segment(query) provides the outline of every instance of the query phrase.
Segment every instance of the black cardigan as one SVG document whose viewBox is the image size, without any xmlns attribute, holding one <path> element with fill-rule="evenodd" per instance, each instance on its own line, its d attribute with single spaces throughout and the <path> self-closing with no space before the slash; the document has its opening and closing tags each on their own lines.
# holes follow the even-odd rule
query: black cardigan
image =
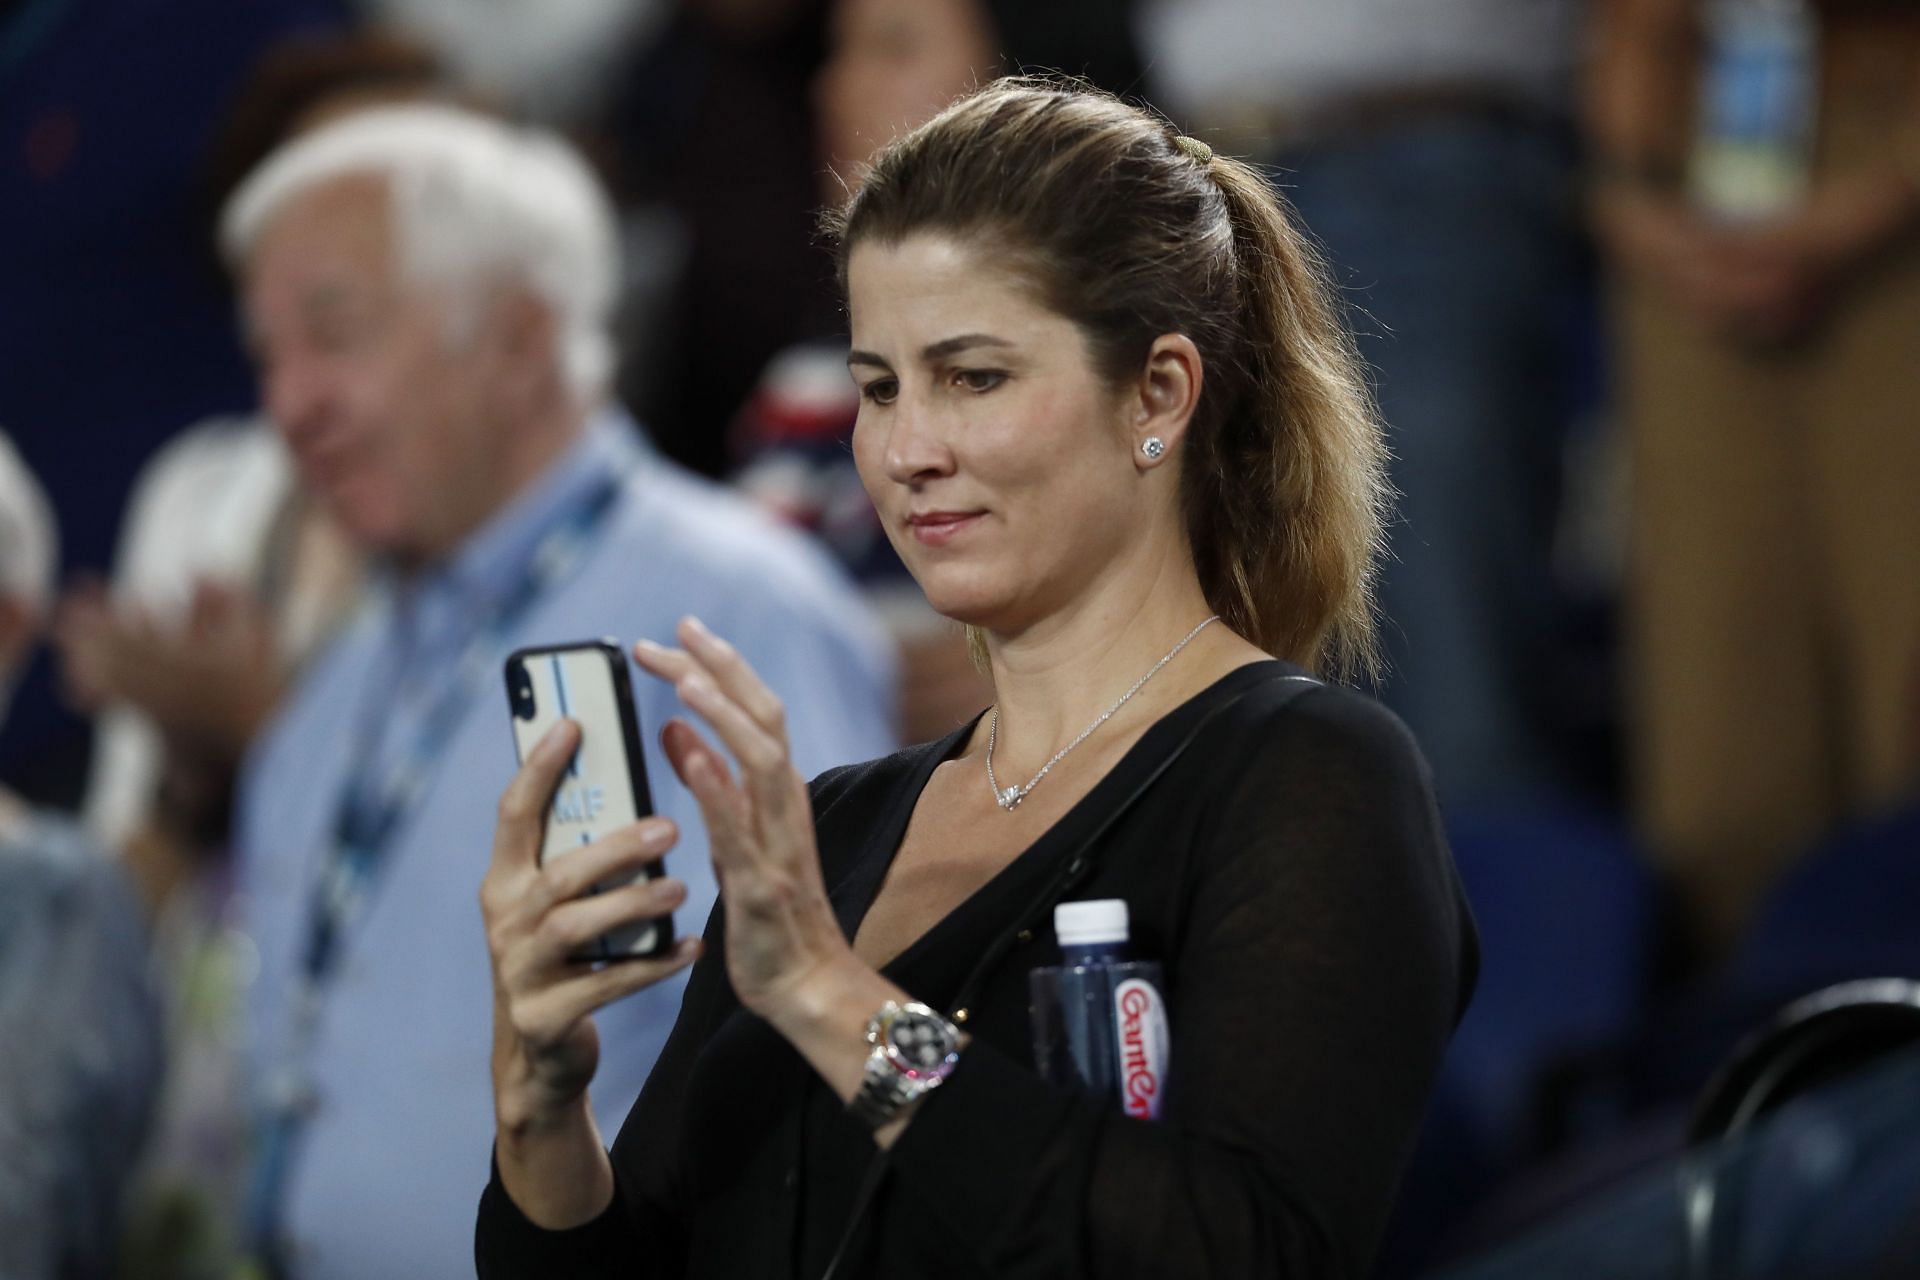
<svg viewBox="0 0 1920 1280">
<path fill-rule="evenodd" d="M 737 1004 L 725 973 L 722 912 L 715 911 L 673 1035 L 612 1148 L 617 1196 L 597 1220 L 569 1231 L 544 1232 L 521 1216 L 495 1176 L 481 1200 L 476 1250 L 480 1277 L 820 1277 L 841 1241 L 867 1178 L 877 1179 L 835 1277 L 1356 1276 L 1366 1273 L 1448 1037 L 1467 1004 L 1477 967 L 1477 941 L 1441 831 L 1425 765 L 1403 725 L 1372 701 L 1346 690 L 1282 678 L 1298 669 L 1271 661 L 1234 671 L 1157 722 L 1095 788 L 1032 846 L 883 970 L 912 996 L 963 1018 L 972 1039 L 952 1077 L 924 1103 L 883 1163 L 870 1137 L 783 1038 Z M 1033 1072 L 1026 975 L 1060 959 L 1049 912 L 1060 897 L 1127 899 L 1136 955 L 1165 962 L 1173 1043 L 1162 1121 L 1140 1122 L 1047 1085 Z M 878 891 L 927 777 L 967 739 L 964 729 L 940 741 L 823 775 L 811 788 L 825 878 L 841 926 L 851 938 Z M 1192 745 L 1103 832 L 1099 828 L 1184 738 Z"/>
</svg>

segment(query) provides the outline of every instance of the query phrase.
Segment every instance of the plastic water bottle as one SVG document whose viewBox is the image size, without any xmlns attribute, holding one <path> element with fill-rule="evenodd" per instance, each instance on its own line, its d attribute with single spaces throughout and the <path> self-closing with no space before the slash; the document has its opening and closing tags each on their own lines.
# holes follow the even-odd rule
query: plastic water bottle
<svg viewBox="0 0 1920 1280">
<path fill-rule="evenodd" d="M 1030 975 L 1031 1012 L 1038 1070 L 1050 1082 L 1079 1088 L 1118 1105 L 1130 1116 L 1156 1120 L 1160 1114 L 1170 1047 L 1162 970 L 1157 962 L 1128 960 L 1129 921 L 1126 901 L 1111 899 L 1057 904 L 1054 915 L 1056 933 L 1063 957 L 1063 964 L 1034 970 Z"/>
<path fill-rule="evenodd" d="M 1692 200 L 1706 213 L 1730 222 L 1760 222 L 1789 212 L 1803 200 L 1810 182 L 1819 94 L 1819 37 L 1817 20 L 1807 0 L 1711 0 L 1705 10 L 1705 50 L 1700 87 L 1698 125 L 1689 175 Z"/>
</svg>

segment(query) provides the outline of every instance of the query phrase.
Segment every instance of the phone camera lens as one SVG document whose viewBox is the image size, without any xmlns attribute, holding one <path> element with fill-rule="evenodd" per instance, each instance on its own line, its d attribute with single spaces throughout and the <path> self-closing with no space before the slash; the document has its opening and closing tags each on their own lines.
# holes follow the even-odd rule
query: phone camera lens
<svg viewBox="0 0 1920 1280">
<path fill-rule="evenodd" d="M 515 664 L 511 674 L 513 710 L 516 717 L 522 719 L 532 719 L 536 712 L 535 698 L 531 679 L 524 666 Z"/>
</svg>

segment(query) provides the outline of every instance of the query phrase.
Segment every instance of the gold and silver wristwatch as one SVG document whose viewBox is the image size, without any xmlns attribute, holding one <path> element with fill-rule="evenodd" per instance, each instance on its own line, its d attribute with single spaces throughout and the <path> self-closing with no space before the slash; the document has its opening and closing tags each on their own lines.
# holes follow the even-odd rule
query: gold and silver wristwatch
<svg viewBox="0 0 1920 1280">
<path fill-rule="evenodd" d="M 904 1108 L 945 1081 L 957 1063 L 961 1046 L 959 1027 L 923 1003 L 889 1001 L 869 1020 L 865 1038 L 871 1047 L 860 1088 L 847 1106 L 850 1112 L 876 1131 L 894 1119 Z"/>
</svg>

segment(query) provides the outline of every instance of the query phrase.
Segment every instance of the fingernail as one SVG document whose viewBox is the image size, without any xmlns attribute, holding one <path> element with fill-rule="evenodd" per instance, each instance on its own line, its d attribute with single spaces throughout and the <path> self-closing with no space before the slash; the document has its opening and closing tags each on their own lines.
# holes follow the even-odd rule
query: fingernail
<svg viewBox="0 0 1920 1280">
<path fill-rule="evenodd" d="M 657 655 L 667 652 L 664 647 L 649 639 L 642 638 L 635 641 L 635 650 Z"/>
<path fill-rule="evenodd" d="M 697 616 L 689 615 L 683 619 L 684 625 L 697 635 L 703 638 L 711 638 L 713 633 Z"/>
</svg>

